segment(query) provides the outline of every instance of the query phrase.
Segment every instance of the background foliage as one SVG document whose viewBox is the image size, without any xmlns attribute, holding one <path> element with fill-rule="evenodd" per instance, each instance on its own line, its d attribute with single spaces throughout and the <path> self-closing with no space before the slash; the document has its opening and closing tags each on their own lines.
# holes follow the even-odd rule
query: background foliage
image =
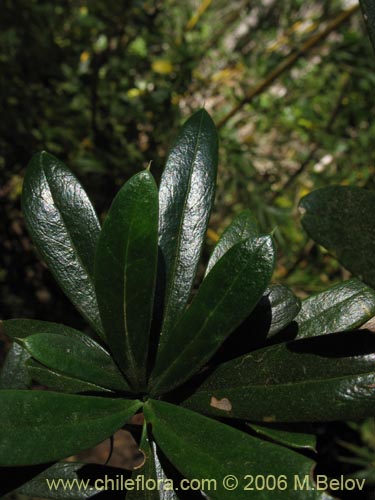
<svg viewBox="0 0 375 500">
<path fill-rule="evenodd" d="M 20 210 L 20 195 L 24 169 L 32 153 L 44 148 L 66 162 L 84 183 L 102 219 L 110 201 L 126 179 L 152 162 L 152 171 L 160 178 L 166 153 L 183 118 L 204 104 L 220 127 L 220 160 L 216 204 L 208 235 L 206 259 L 213 243 L 232 217 L 244 208 L 252 208 L 264 231 L 275 229 L 279 253 L 278 267 L 275 278 L 291 285 L 302 296 L 347 277 L 348 273 L 322 249 L 310 241 L 300 227 L 297 202 L 312 189 L 334 183 L 374 188 L 375 159 L 371 144 L 375 126 L 373 120 L 374 57 L 357 4 L 342 0 L 305 2 L 298 0 L 253 2 L 249 0 L 190 0 L 182 3 L 175 0 L 79 1 L 3 0 L 0 21 L 0 104 L 3 118 L 0 123 L 0 175 L 1 219 L 0 290 L 1 318 L 26 317 L 63 322 L 81 328 L 81 320 L 38 259 L 25 231 Z M 364 430 L 343 426 L 344 439 L 355 445 L 366 443 L 371 456 L 373 443 Z M 349 448 L 332 447 L 340 428 L 327 441 L 327 461 L 347 452 Z"/>
</svg>

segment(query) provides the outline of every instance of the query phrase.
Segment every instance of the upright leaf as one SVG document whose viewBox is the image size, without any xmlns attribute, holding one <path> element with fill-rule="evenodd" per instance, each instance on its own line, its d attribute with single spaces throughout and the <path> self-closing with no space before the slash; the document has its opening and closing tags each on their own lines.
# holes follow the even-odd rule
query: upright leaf
<svg viewBox="0 0 375 500">
<path fill-rule="evenodd" d="M 29 465 L 58 460 L 80 452 L 93 446 L 110 436 L 135 414 L 142 405 L 141 401 L 71 395 L 42 391 L 5 390 L 0 392 L 0 465 L 5 466 Z"/>
<path fill-rule="evenodd" d="M 332 186 L 314 191 L 302 199 L 300 205 L 303 216 L 302 225 L 312 239 L 337 255 L 339 261 L 350 271 L 375 289 L 375 192 L 360 188 L 344 186 Z"/>
<path fill-rule="evenodd" d="M 373 0 L 360 0 L 360 2 L 362 9 L 365 21 L 370 37 L 373 46 L 375 51 L 375 5 Z"/>
<path fill-rule="evenodd" d="M 297 338 L 302 338 L 340 331 L 350 330 L 359 327 L 369 319 L 375 315 L 375 291 L 356 279 L 352 279 L 334 286 L 323 292 L 313 295 L 302 301 L 302 306 L 300 312 L 294 320 L 298 327 Z"/>
<path fill-rule="evenodd" d="M 208 262 L 205 275 L 207 275 L 219 259 L 235 244 L 251 237 L 256 237 L 258 234 L 258 227 L 256 219 L 249 210 L 245 210 L 238 215 L 237 215 L 223 233 L 215 247 Z"/>
<path fill-rule="evenodd" d="M 184 406 L 209 415 L 232 418 L 237 418 L 258 422 L 303 422 L 345 420 L 357 420 L 373 415 L 375 410 L 375 334 L 363 331 L 351 333 L 338 333 L 283 343 L 258 350 L 224 364 L 216 369 L 203 383 L 194 394 L 183 403 Z"/>
<path fill-rule="evenodd" d="M 157 257 L 158 205 L 157 189 L 154 179 L 148 171 L 143 171 L 130 179 L 123 187 L 114 200 L 104 223 L 99 241 L 95 266 L 95 283 L 101 317 L 109 344 L 113 355 L 129 381 L 134 387 L 143 389 L 146 381 L 148 347 L 154 295 Z"/>
<path fill-rule="evenodd" d="M 77 332 L 74 336 L 61 334 L 57 335 L 49 333 L 42 333 L 29 336 L 25 339 L 19 341 L 28 351 L 32 357 L 47 367 L 73 378 L 111 389 L 122 391 L 129 391 L 129 387 L 123 376 L 107 351 L 91 338 Z"/>
<path fill-rule="evenodd" d="M 181 384 L 194 374 L 208 361 L 234 329 L 249 315 L 258 302 L 269 282 L 272 274 L 274 263 L 274 250 L 272 241 L 270 237 L 260 237 L 245 240 L 234 245 L 218 262 L 202 283 L 196 296 L 190 306 L 171 332 L 170 341 L 159 350 L 151 382 L 153 394 L 166 392 Z"/>
<path fill-rule="evenodd" d="M 40 253 L 63 290 L 74 305 L 99 335 L 103 335 L 96 299 L 93 280 L 94 262 L 94 257 L 100 230 L 99 223 L 91 203 L 82 187 L 76 178 L 61 161 L 46 152 L 42 152 L 34 156 L 28 166 L 24 181 L 22 197 L 22 204 L 26 225 L 33 240 Z"/>
<path fill-rule="evenodd" d="M 159 195 L 160 210 L 159 223 L 159 242 L 164 260 L 167 277 L 163 334 L 160 340 L 163 345 L 170 339 L 170 331 L 181 315 L 188 301 L 195 276 L 205 236 L 213 201 L 216 178 L 218 141 L 215 126 L 207 112 L 203 109 L 193 115 L 185 124 L 176 142 L 169 155 L 161 180 Z"/>
<path fill-rule="evenodd" d="M 243 499 L 270 499 L 270 493 L 267 488 L 251 489 L 250 477 L 273 475 L 275 479 L 275 487 L 272 491 L 272 498 L 309 498 L 319 498 L 319 493 L 311 490 L 299 491 L 294 486 L 294 476 L 297 475 L 302 478 L 309 477 L 310 488 L 314 486 L 311 474 L 314 463 L 306 457 L 286 448 L 254 437 L 217 421 L 165 402 L 149 400 L 145 405 L 144 410 L 147 421 L 152 424 L 152 432 L 157 443 L 170 461 L 174 464 L 185 477 L 196 480 L 205 479 L 202 483 L 204 493 L 214 500 Z M 237 487 L 231 488 L 224 485 L 233 485 L 233 475 L 238 481 Z M 232 475 L 232 483 L 224 481 L 228 475 Z M 286 480 L 277 484 L 277 478 L 281 476 Z"/>
</svg>

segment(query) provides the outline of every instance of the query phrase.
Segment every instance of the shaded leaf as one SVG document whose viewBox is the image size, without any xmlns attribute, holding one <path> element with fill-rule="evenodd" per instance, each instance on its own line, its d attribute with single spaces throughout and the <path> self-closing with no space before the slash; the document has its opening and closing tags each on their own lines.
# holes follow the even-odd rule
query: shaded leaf
<svg viewBox="0 0 375 500">
<path fill-rule="evenodd" d="M 161 393 L 173 389 L 193 375 L 208 361 L 234 329 L 250 314 L 262 295 L 271 277 L 274 264 L 274 250 L 272 241 L 270 237 L 259 237 L 246 240 L 238 243 L 229 250 L 218 262 L 202 283 L 192 303 L 171 333 L 171 339 L 158 354 L 155 368 L 152 375 L 153 393 Z"/>
<path fill-rule="evenodd" d="M 205 274 L 206 276 L 219 259 L 234 245 L 239 242 L 258 235 L 258 227 L 257 222 L 250 210 L 244 210 L 232 220 L 231 224 L 225 230 L 214 248 L 207 265 Z"/>
<path fill-rule="evenodd" d="M 129 401 L 122 399 L 113 399 L 97 397 L 72 395 L 43 391 L 0 390 L 0 465 L 8 466 L 29 465 L 53 461 L 70 456 L 93 446 L 110 436 L 126 422 L 143 404 L 139 401 Z"/>
<path fill-rule="evenodd" d="M 375 315 L 375 291 L 356 279 L 352 279 L 334 286 L 323 292 L 313 295 L 302 301 L 302 305 L 301 310 L 295 319 L 298 326 L 298 331 L 297 338 L 304 338 L 329 333 L 353 329 L 359 327 L 369 319 Z"/>
<path fill-rule="evenodd" d="M 0 374 L 0 389 L 25 389 L 30 386 L 31 380 L 25 363 L 30 357 L 29 353 L 21 346 L 15 343 L 13 343 L 9 350 Z"/>
<path fill-rule="evenodd" d="M 28 166 L 23 185 L 22 204 L 26 225 L 31 236 L 42 257 L 46 262 L 58 283 L 74 305 L 99 335 L 103 335 L 96 299 L 93 280 L 94 262 L 95 252 L 100 230 L 99 223 L 91 203 L 82 187 L 76 178 L 62 162 L 46 152 L 42 152 L 33 156 Z"/>
<path fill-rule="evenodd" d="M 190 479 L 202 478 L 216 480 L 216 487 L 212 487 L 204 492 L 212 499 L 226 499 L 234 498 L 239 500 L 251 498 L 262 499 L 270 498 L 270 492 L 266 490 L 244 490 L 249 483 L 249 475 L 286 475 L 286 487 L 284 491 L 276 486 L 272 493 L 272 498 L 317 498 L 315 491 L 296 491 L 292 479 L 296 475 L 301 477 L 310 476 L 314 463 L 306 457 L 288 449 L 252 436 L 219 422 L 177 406 L 165 402 L 149 400 L 145 405 L 144 410 L 147 421 L 152 424 L 152 432 L 157 443 L 170 461 L 178 468 L 183 475 Z M 238 487 L 231 491 L 223 487 L 223 479 L 229 474 L 235 475 L 239 482 Z"/>
<path fill-rule="evenodd" d="M 74 336 L 67 334 L 62 334 L 58 335 L 49 333 L 45 333 L 35 334 L 19 341 L 26 348 L 33 358 L 52 370 L 60 372 L 68 376 L 108 388 L 120 391 L 129 391 L 129 386 L 107 351 L 91 338 L 80 333 L 76 332 Z"/>
<path fill-rule="evenodd" d="M 189 299 L 207 229 L 208 222 L 213 202 L 217 168 L 218 142 L 215 126 L 207 112 L 202 109 L 189 118 L 183 127 L 169 155 L 161 180 L 159 195 L 160 212 L 159 221 L 159 242 L 165 264 L 167 277 L 163 334 L 160 340 L 162 344 L 169 341 L 171 328 L 177 322 L 184 310 Z"/>
<path fill-rule="evenodd" d="M 261 349 L 226 363 L 215 370 L 183 405 L 192 409 L 209 415 L 245 419 L 250 421 L 267 422 L 304 422 L 361 419 L 374 414 L 375 408 L 375 334 L 364 331 L 333 334 L 288 342 Z M 224 399 L 230 403 L 225 406 L 216 404 Z"/>
<path fill-rule="evenodd" d="M 10 320 L 4 320 L 0 322 L 1 332 L 12 338 L 17 338 L 22 339 L 34 334 L 45 333 L 62 334 L 71 335 L 72 337 L 77 334 L 83 334 L 75 329 L 59 323 L 50 322 L 31 319 L 12 319 Z"/>
<path fill-rule="evenodd" d="M 300 205 L 303 214 L 302 225 L 312 239 L 334 253 L 342 264 L 350 271 L 370 286 L 375 287 L 375 196 L 375 192 L 360 188 L 345 186 L 332 186 L 314 191 L 302 199 Z"/>
<path fill-rule="evenodd" d="M 306 430 L 296 429 L 296 425 L 290 424 L 286 425 L 280 424 L 249 424 L 249 427 L 261 436 L 265 436 L 280 444 L 286 445 L 290 447 L 295 448 L 314 450 L 316 449 L 316 435 L 306 432 Z"/>
<path fill-rule="evenodd" d="M 158 203 L 157 187 L 151 174 L 147 171 L 143 171 L 130 179 L 123 187 L 114 200 L 104 223 L 99 241 L 95 267 L 95 280 L 100 312 L 108 341 L 113 355 L 128 379 L 134 387 L 143 389 L 146 381 L 148 347 L 153 306 L 156 273 L 157 255 Z"/>
<path fill-rule="evenodd" d="M 29 359 L 26 365 L 29 375 L 36 382 L 52 390 L 75 394 L 75 393 L 92 392 L 111 392 L 111 390 L 91 383 L 76 379 L 47 368 L 35 360 Z"/>
</svg>

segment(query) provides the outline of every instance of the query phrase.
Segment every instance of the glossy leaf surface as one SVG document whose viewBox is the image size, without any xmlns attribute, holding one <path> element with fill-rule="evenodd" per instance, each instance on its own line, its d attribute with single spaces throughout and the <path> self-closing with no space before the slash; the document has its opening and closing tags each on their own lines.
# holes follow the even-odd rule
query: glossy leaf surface
<svg viewBox="0 0 375 500">
<path fill-rule="evenodd" d="M 297 338 L 304 338 L 329 333 L 353 329 L 359 327 L 369 319 L 375 315 L 375 291 L 363 283 L 356 279 L 352 279 L 334 286 L 323 292 L 313 295 L 302 301 L 302 305 L 301 310 L 295 320 L 298 326 L 298 331 Z"/>
<path fill-rule="evenodd" d="M 181 316 L 189 299 L 207 229 L 208 222 L 213 202 L 216 179 L 218 148 L 218 141 L 214 122 L 203 108 L 188 119 L 178 137 L 174 146 L 170 152 L 161 180 L 159 195 L 160 212 L 159 221 L 159 242 L 166 270 L 166 287 L 165 308 L 162 343 L 167 342 L 170 338 L 170 332 L 171 328 Z"/>
<path fill-rule="evenodd" d="M 207 265 L 206 272 L 206 276 L 219 259 L 235 244 L 251 237 L 256 237 L 258 234 L 258 227 L 256 219 L 249 210 L 245 210 L 238 215 L 237 215 L 223 233 L 218 242 L 214 248 Z"/>
<path fill-rule="evenodd" d="M 341 333 L 288 342 L 255 351 L 247 355 L 228 362 L 216 369 L 183 405 L 209 415 L 246 419 L 250 421 L 267 422 L 304 422 L 360 419 L 372 415 L 375 410 L 375 334 L 362 331 Z"/>
<path fill-rule="evenodd" d="M 0 465 L 8 466 L 29 465 L 53 461 L 70 456 L 95 445 L 110 436 L 126 422 L 143 404 L 139 401 L 85 396 L 69 395 L 44 391 L 20 391 L 6 390 L 0 392 Z"/>
<path fill-rule="evenodd" d="M 340 262 L 350 271 L 375 289 L 375 192 L 360 188 L 345 186 L 332 186 L 314 191 L 302 199 L 300 205 L 303 214 L 302 225 L 312 239 L 335 254 Z"/>
<path fill-rule="evenodd" d="M 246 240 L 235 245 L 220 259 L 201 285 L 196 296 L 184 315 L 171 333 L 171 339 L 158 354 L 155 370 L 153 374 L 153 388 L 154 394 L 168 391 L 184 382 L 209 360 L 228 336 L 251 312 L 260 299 L 270 280 L 274 264 L 274 250 L 272 241 L 270 237 L 260 237 Z"/>
<path fill-rule="evenodd" d="M 209 479 L 216 479 L 216 489 L 204 492 L 212 499 L 225 500 L 232 498 L 238 500 L 251 498 L 262 499 L 270 499 L 270 491 L 245 490 L 245 486 L 249 484 L 248 474 L 255 475 L 273 474 L 277 476 L 286 475 L 289 486 L 286 491 L 282 491 L 276 487 L 272 492 L 272 498 L 317 498 L 315 492 L 311 491 L 296 491 L 290 481 L 295 474 L 303 477 L 311 474 L 313 465 L 312 461 L 294 451 L 254 437 L 217 421 L 179 407 L 164 402 L 149 400 L 145 406 L 145 417 L 152 425 L 152 432 L 157 443 L 170 461 L 178 468 L 183 475 L 190 479 L 204 478 Z M 235 475 L 239 482 L 238 487 L 232 490 L 223 488 L 223 480 L 230 474 Z"/>
<path fill-rule="evenodd" d="M 94 384 L 77 379 L 47 368 L 33 359 L 29 359 L 26 364 L 29 376 L 36 382 L 50 389 L 50 390 L 74 394 L 79 393 L 106 392 L 111 392 L 111 390 Z"/>
<path fill-rule="evenodd" d="M 280 331 L 292 321 L 293 321 L 298 314 L 301 308 L 301 302 L 299 298 L 295 296 L 291 290 L 287 286 L 279 285 L 271 285 L 265 292 L 261 300 L 254 311 L 254 315 L 258 313 L 260 322 L 263 315 L 263 321 L 267 323 L 267 338 L 271 338 Z"/>
<path fill-rule="evenodd" d="M 98 334 L 103 335 L 95 293 L 93 279 L 95 252 L 100 230 L 99 223 L 91 203 L 82 187 L 76 178 L 62 162 L 45 151 L 34 156 L 28 165 L 23 186 L 22 201 L 23 211 L 27 228 L 37 248 L 61 287 L 71 301 Z"/>
<path fill-rule="evenodd" d="M 99 242 L 95 266 L 95 280 L 100 312 L 108 341 L 113 355 L 133 386 L 141 388 L 145 385 L 149 336 L 153 305 L 157 258 L 158 206 L 157 187 L 151 174 L 146 170 L 133 177 L 125 184 L 116 197 L 105 220 Z"/>
<path fill-rule="evenodd" d="M 123 376 L 107 351 L 91 338 L 77 332 L 74 336 L 63 334 L 57 335 L 49 333 L 45 333 L 35 334 L 19 341 L 28 351 L 32 357 L 47 367 L 74 378 L 119 391 L 128 391 L 129 387 Z"/>
</svg>

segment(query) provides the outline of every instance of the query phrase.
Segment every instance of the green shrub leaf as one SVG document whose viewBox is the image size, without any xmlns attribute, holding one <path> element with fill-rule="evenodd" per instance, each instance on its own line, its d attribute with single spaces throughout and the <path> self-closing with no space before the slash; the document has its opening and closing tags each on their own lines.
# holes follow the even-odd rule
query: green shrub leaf
<svg viewBox="0 0 375 500">
<path fill-rule="evenodd" d="M 22 197 L 23 211 L 27 228 L 37 248 L 64 292 L 79 311 L 99 335 L 103 335 L 96 299 L 93 280 L 94 262 L 95 252 L 100 230 L 99 223 L 91 203 L 82 187 L 76 178 L 62 162 L 45 151 L 34 156 L 28 166 L 24 181 Z"/>
<path fill-rule="evenodd" d="M 30 386 L 31 382 L 30 376 L 26 364 L 27 360 L 30 358 L 30 354 L 21 346 L 15 343 L 13 343 L 8 352 L 0 374 L 0 389 L 26 389 Z"/>
<path fill-rule="evenodd" d="M 18 341 L 26 348 L 33 358 L 49 368 L 71 377 L 111 389 L 122 391 L 129 391 L 129 387 L 123 376 L 107 351 L 91 338 L 77 332 L 74 336 L 67 334 L 63 334 L 57 335 L 49 333 L 45 333 L 35 334 Z"/>
<path fill-rule="evenodd" d="M 258 227 L 256 219 L 249 210 L 245 210 L 238 215 L 237 215 L 223 233 L 218 242 L 214 248 L 207 265 L 206 272 L 206 276 L 219 259 L 235 244 L 251 237 L 256 237 L 258 234 Z"/>
<path fill-rule="evenodd" d="M 323 292 L 313 295 L 302 301 L 302 306 L 300 311 L 295 320 L 298 326 L 297 338 L 302 338 L 329 333 L 348 330 L 356 328 L 360 326 L 375 315 L 375 291 L 356 279 L 352 279 L 334 286 Z"/>
<path fill-rule="evenodd" d="M 33 359 L 29 359 L 26 364 L 26 368 L 30 377 L 36 382 L 54 391 L 76 394 L 77 393 L 108 392 L 112 392 L 111 390 L 91 383 L 76 379 L 51 369 L 47 368 Z"/>
<path fill-rule="evenodd" d="M 249 315 L 260 299 L 270 280 L 274 264 L 274 250 L 272 241 L 270 237 L 249 238 L 233 246 L 217 263 L 202 283 L 192 303 L 171 333 L 171 339 L 158 354 L 156 365 L 153 375 L 153 391 L 158 393 L 165 392 L 181 384 L 194 374 L 208 361 L 234 329 Z"/>
<path fill-rule="evenodd" d="M 257 438 L 219 422 L 196 413 L 164 402 L 150 400 L 145 405 L 144 410 L 147 421 L 152 424 L 152 432 L 158 445 L 168 458 L 187 479 L 208 479 L 216 480 L 216 486 L 204 492 L 212 499 L 227 500 L 232 498 L 240 500 L 252 498 L 261 499 L 270 498 L 270 491 L 245 490 L 245 486 L 250 483 L 249 475 L 266 475 L 285 476 L 286 481 L 272 490 L 272 498 L 316 498 L 317 493 L 310 491 L 297 491 L 293 486 L 294 475 L 298 475 L 302 478 L 311 474 L 314 463 L 306 457 L 286 448 Z M 231 491 L 223 487 L 223 481 L 229 474 L 237 476 L 239 482 L 238 487 Z"/>
<path fill-rule="evenodd" d="M 95 280 L 100 312 L 108 341 L 112 352 L 120 367 L 133 386 L 143 389 L 146 381 L 147 357 L 155 286 L 157 258 L 158 202 L 157 187 L 151 174 L 147 171 L 143 171 L 130 179 L 119 192 L 114 200 L 104 223 L 99 242 L 95 266 Z"/>
<path fill-rule="evenodd" d="M 300 205 L 303 214 L 302 225 L 312 239 L 334 253 L 342 264 L 350 271 L 375 289 L 375 231 L 375 192 L 360 188 L 345 186 L 332 186 L 314 191 L 302 199 Z"/>
<path fill-rule="evenodd" d="M 282 424 L 266 424 L 262 425 L 258 424 L 249 424 L 249 427 L 261 436 L 265 436 L 276 442 L 293 448 L 315 450 L 316 448 L 316 434 L 307 433 L 306 429 L 301 430 L 298 425 L 296 430 L 296 424 L 287 424 L 287 426 Z"/>
<path fill-rule="evenodd" d="M 375 335 L 368 331 L 340 333 L 288 342 L 261 349 L 226 363 L 215 370 L 183 405 L 197 411 L 210 415 L 245 419 L 258 422 L 304 422 L 360 419 L 373 415 L 375 408 L 375 376 L 374 367 Z"/>
<path fill-rule="evenodd" d="M 62 334 L 73 337 L 76 335 L 83 335 L 80 331 L 62 324 L 31 319 L 13 319 L 9 320 L 4 320 L 0 322 L 1 332 L 12 338 L 16 338 L 21 339 L 26 338 L 31 335 L 43 333 L 58 334 Z"/>
<path fill-rule="evenodd" d="M 196 113 L 185 123 L 169 156 L 162 176 L 159 193 L 160 210 L 159 227 L 159 242 L 166 270 L 166 286 L 165 309 L 163 328 L 163 334 L 160 340 L 163 344 L 169 341 L 171 328 L 177 321 L 183 312 L 189 299 L 206 233 L 207 226 L 213 202 L 216 178 L 218 141 L 214 123 L 206 111 L 202 109 Z"/>
<path fill-rule="evenodd" d="M 70 456 L 95 445 L 110 436 L 135 414 L 142 405 L 140 401 L 71 395 L 42 391 L 5 390 L 0 392 L 0 465 L 5 466 L 29 465 L 53 461 Z"/>
</svg>

